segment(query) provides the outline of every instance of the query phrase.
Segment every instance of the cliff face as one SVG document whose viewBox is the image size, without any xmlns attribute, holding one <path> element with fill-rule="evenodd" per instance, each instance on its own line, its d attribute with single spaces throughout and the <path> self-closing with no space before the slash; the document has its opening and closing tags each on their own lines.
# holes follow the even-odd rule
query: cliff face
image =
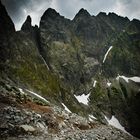
<svg viewBox="0 0 140 140">
<path fill-rule="evenodd" d="M 4 36 L 8 35 L 7 36 L 10 34 L 11 36 L 10 31 L 11 33 L 15 32 L 15 28 L 13 23 L 7 12 L 5 8 L 2 4 L 0 0 L 0 15 L 1 19 L 0 24 L 1 29 L 0 27 L 1 37 Z"/>
<path fill-rule="evenodd" d="M 0 35 L 0 63 L 1 79 L 10 80 L 18 87 L 27 88 L 36 91 L 53 103 L 63 107 L 63 103 L 73 112 L 88 117 L 89 114 L 93 114 L 99 121 L 106 123 L 105 116 L 111 117 L 114 114 L 126 128 L 130 132 L 139 137 L 139 120 L 140 114 L 138 114 L 139 98 L 139 86 L 138 82 L 126 82 L 123 80 L 116 80 L 117 74 L 128 76 L 139 76 L 140 66 L 140 58 L 139 54 L 140 48 L 140 21 L 135 19 L 131 21 L 127 18 L 121 17 L 113 13 L 106 14 L 101 12 L 96 16 L 91 16 L 85 9 L 81 9 L 77 14 L 73 20 L 66 19 L 53 9 L 49 8 L 43 15 L 40 22 L 40 27 L 33 27 L 31 23 L 31 17 L 28 16 L 20 31 L 16 32 L 15 31 L 14 25 L 7 13 L 3 5 L 0 2 L 0 32 L 3 32 Z M 88 104 L 82 103 L 77 98 L 81 95 L 85 95 L 90 98 L 87 99 Z M 107 86 L 110 80 L 112 86 Z M 105 53 L 111 48 L 108 54 Z"/>
<path fill-rule="evenodd" d="M 6 53 L 10 53 L 8 52 L 9 50 L 6 46 L 8 45 L 9 39 L 10 36 L 15 33 L 15 28 L 13 23 L 7 12 L 5 8 L 2 4 L 0 0 L 0 61 L 5 61 L 6 56 L 7 57 Z"/>
</svg>

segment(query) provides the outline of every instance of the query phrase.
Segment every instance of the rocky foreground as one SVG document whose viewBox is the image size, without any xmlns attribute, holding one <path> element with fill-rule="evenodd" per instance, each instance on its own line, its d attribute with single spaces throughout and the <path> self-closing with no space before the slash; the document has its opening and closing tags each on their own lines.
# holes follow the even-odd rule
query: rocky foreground
<svg viewBox="0 0 140 140">
<path fill-rule="evenodd" d="M 0 138 L 3 140 L 45 140 L 90 140 L 136 140 L 138 139 L 127 134 L 122 131 L 111 126 L 110 125 L 102 124 L 93 118 L 84 118 L 73 113 L 69 112 L 46 101 L 40 98 L 34 97 L 18 88 L 10 85 L 4 81 L 1 80 L 0 83 Z"/>
</svg>

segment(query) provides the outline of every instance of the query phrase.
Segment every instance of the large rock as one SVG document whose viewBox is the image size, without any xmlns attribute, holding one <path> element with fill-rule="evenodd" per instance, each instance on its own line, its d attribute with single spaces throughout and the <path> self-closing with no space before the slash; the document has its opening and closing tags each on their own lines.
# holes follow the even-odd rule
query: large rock
<svg viewBox="0 0 140 140">
<path fill-rule="evenodd" d="M 22 131 L 25 131 L 27 134 L 27 132 L 31 132 L 32 133 L 36 131 L 35 128 L 29 125 L 21 125 L 20 128 L 24 130 Z"/>
</svg>

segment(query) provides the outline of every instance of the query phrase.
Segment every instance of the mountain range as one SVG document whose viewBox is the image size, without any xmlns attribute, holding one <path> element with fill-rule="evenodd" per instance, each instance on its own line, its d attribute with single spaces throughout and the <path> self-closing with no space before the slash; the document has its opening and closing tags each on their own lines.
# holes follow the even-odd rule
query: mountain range
<svg viewBox="0 0 140 140">
<path fill-rule="evenodd" d="M 0 75 L 1 97 L 6 95 L 11 96 L 11 89 L 7 90 L 8 86 L 16 88 L 16 90 L 22 89 L 28 96 L 30 90 L 31 91 L 40 95 L 50 103 L 61 108 L 67 109 L 71 112 L 87 118 L 91 115 L 95 117 L 101 124 L 107 124 L 109 120 L 115 116 L 126 131 L 135 136 L 140 138 L 140 112 L 139 108 L 140 104 L 140 28 L 140 21 L 137 19 L 130 20 L 126 17 L 121 17 L 114 13 L 107 14 L 101 11 L 97 16 L 90 15 L 86 9 L 81 9 L 72 20 L 66 18 L 53 9 L 50 8 L 45 11 L 41 18 L 39 27 L 36 25 L 32 27 L 32 20 L 29 15 L 23 24 L 20 31 L 15 31 L 15 26 L 2 3 L 0 1 Z M 2 103 L 7 104 L 6 99 L 1 99 Z"/>
</svg>

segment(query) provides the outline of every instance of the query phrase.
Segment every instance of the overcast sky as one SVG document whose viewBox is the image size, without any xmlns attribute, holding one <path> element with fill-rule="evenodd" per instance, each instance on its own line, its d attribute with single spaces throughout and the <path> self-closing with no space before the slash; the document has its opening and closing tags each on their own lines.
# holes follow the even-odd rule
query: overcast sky
<svg viewBox="0 0 140 140">
<path fill-rule="evenodd" d="M 96 15 L 100 12 L 114 12 L 122 16 L 126 16 L 131 19 L 135 18 L 140 19 L 140 0 L 2 0 L 3 4 L 5 5 L 8 12 L 15 24 L 16 28 L 16 29 L 20 29 L 20 28 L 27 16 L 27 15 L 31 15 L 32 19 L 32 24 L 35 25 L 35 24 L 39 25 L 40 17 L 42 16 L 46 9 L 50 7 L 56 9 L 59 13 L 67 18 L 73 19 L 76 13 L 82 8 L 84 8 L 88 10 L 91 15 Z"/>
</svg>

